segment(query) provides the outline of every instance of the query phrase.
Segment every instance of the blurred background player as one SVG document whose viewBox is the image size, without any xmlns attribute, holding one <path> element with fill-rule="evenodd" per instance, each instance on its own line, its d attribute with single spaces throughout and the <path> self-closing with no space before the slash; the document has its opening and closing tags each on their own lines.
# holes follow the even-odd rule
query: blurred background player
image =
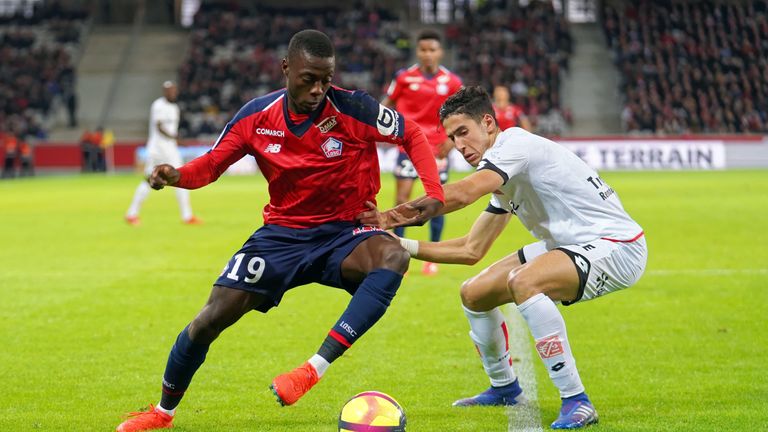
<svg viewBox="0 0 768 432">
<path fill-rule="evenodd" d="M 170 353 L 163 379 L 160 405 L 132 416 L 118 427 L 118 432 L 132 432 L 171 427 L 175 410 L 212 344 L 219 334 L 253 309 L 264 313 L 278 305 L 287 290 L 314 282 L 347 290 L 353 297 L 315 354 L 295 370 L 275 377 L 270 387 L 281 405 L 293 405 L 318 382 L 330 365 L 358 340 L 382 317 L 396 294 L 409 263 L 409 255 L 399 242 L 380 229 L 360 225 L 354 218 L 373 203 L 381 185 L 376 142 L 402 145 L 413 160 L 427 192 L 423 215 L 431 218 L 442 205 L 443 194 L 431 149 L 421 129 L 414 123 L 362 91 L 353 92 L 330 85 L 336 69 L 334 48 L 328 36 L 317 30 L 301 30 L 290 39 L 287 56 L 281 63 L 287 87 L 249 101 L 229 122 L 209 152 L 177 169 L 167 164 L 156 166 L 148 182 L 157 190 L 166 185 L 189 189 L 200 188 L 214 181 L 232 164 L 247 155 L 254 156 L 269 185 L 270 200 L 263 210 L 264 223 L 232 257 L 216 281 L 206 305 L 178 337 Z"/>
<path fill-rule="evenodd" d="M 151 106 L 145 168 L 145 172 L 148 177 L 156 166 L 162 164 L 169 164 L 175 167 L 180 167 L 183 163 L 178 147 L 178 133 L 180 117 L 180 111 L 176 102 L 178 91 L 176 84 L 172 81 L 164 81 L 163 86 L 163 96 L 155 100 Z M 143 202 L 147 197 L 151 189 L 147 181 L 142 181 L 136 189 L 133 199 L 125 216 L 125 221 L 132 226 L 140 224 L 139 213 Z M 193 215 L 190 200 L 189 190 L 178 188 L 175 193 L 180 209 L 182 220 L 185 224 L 198 224 L 202 222 Z"/>
<path fill-rule="evenodd" d="M 462 83 L 459 77 L 441 65 L 443 54 L 440 35 L 434 30 L 425 30 L 418 35 L 416 52 L 418 63 L 398 72 L 388 88 L 383 104 L 395 109 L 418 124 L 427 137 L 437 162 L 441 183 L 447 182 L 449 170 L 448 154 L 453 147 L 452 141 L 448 140 L 439 122 L 438 111 L 443 102 L 460 88 Z M 418 176 L 406 153 L 401 148 L 394 171 L 396 182 L 396 203 L 400 204 L 408 201 L 411 197 L 414 181 Z M 443 231 L 445 217 L 441 215 L 430 220 L 430 241 L 439 241 Z M 437 273 L 437 264 L 425 262 L 421 272 L 429 275 Z M 404 228 L 400 227 L 394 230 L 397 236 L 404 236 Z"/>
<path fill-rule="evenodd" d="M 496 85 L 493 90 L 493 105 L 498 125 L 502 131 L 512 127 L 520 127 L 531 132 L 531 123 L 521 107 L 515 104 L 510 101 L 510 93 L 507 87 L 503 85 Z"/>
</svg>

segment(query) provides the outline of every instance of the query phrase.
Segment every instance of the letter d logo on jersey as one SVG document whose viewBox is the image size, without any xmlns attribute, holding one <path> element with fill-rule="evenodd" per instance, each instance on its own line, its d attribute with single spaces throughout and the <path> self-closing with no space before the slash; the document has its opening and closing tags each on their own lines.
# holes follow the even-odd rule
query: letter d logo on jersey
<svg viewBox="0 0 768 432">
<path fill-rule="evenodd" d="M 395 111 L 384 106 L 380 104 L 379 107 L 379 111 L 376 124 L 379 133 L 383 136 L 389 136 L 397 133 L 397 115 Z"/>
</svg>

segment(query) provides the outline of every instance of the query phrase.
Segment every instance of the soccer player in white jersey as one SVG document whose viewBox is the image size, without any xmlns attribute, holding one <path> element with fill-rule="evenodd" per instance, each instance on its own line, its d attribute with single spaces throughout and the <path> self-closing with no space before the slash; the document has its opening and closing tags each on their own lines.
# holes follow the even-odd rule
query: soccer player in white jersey
<svg viewBox="0 0 768 432">
<path fill-rule="evenodd" d="M 492 387 L 476 396 L 456 401 L 453 406 L 492 405 L 513 405 L 521 401 L 522 393 L 510 360 L 506 324 L 499 306 L 515 302 L 536 341 L 536 348 L 562 398 L 562 409 L 552 429 L 574 429 L 598 422 L 598 417 L 581 381 L 568 340 L 564 320 L 555 302 L 567 305 L 588 300 L 631 286 L 643 275 L 647 258 L 647 248 L 642 229 L 624 210 L 615 191 L 578 157 L 560 145 L 516 127 L 501 131 L 498 127 L 488 94 L 481 87 L 466 87 L 448 99 L 441 108 L 440 117 L 447 134 L 467 161 L 478 170 L 460 181 L 444 186 L 446 202 L 442 212 L 456 211 L 491 193 L 490 203 L 464 237 L 438 242 L 425 242 L 402 238 L 401 242 L 415 258 L 432 262 L 474 264 L 482 259 L 514 214 L 539 241 L 525 246 L 490 266 L 461 285 L 461 300 L 471 328 L 470 336 L 476 345 Z M 361 222 L 386 227 L 423 223 L 423 218 L 415 209 L 418 199 L 381 213 L 374 209 L 360 215 Z"/>
<path fill-rule="evenodd" d="M 163 164 L 169 164 L 177 168 L 184 164 L 178 148 L 178 132 L 180 117 L 180 110 L 176 102 L 178 91 L 176 84 L 172 81 L 164 81 L 163 86 L 163 96 L 155 100 L 151 105 L 147 146 L 147 157 L 145 165 L 145 173 L 147 177 L 151 174 L 154 167 Z M 147 181 L 142 181 L 137 187 L 133 198 L 124 220 L 131 225 L 136 225 L 140 223 L 139 214 L 142 203 L 147 198 L 151 189 Z M 176 192 L 176 197 L 179 204 L 182 220 L 186 224 L 198 224 L 202 222 L 193 215 L 188 190 L 178 188 Z"/>
</svg>

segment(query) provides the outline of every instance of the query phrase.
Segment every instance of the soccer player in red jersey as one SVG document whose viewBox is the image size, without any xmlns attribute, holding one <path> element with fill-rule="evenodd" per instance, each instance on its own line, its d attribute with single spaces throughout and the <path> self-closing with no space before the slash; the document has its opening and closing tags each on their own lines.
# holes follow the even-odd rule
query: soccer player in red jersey
<svg viewBox="0 0 768 432">
<path fill-rule="evenodd" d="M 383 104 L 400 112 L 407 118 L 416 122 L 426 134 L 437 162 L 442 183 L 447 182 L 449 166 L 447 157 L 454 144 L 447 137 L 439 121 L 438 112 L 445 100 L 461 88 L 462 83 L 459 77 L 440 65 L 443 54 L 439 33 L 427 29 L 418 36 L 417 49 L 418 64 L 399 71 L 389 87 Z M 396 180 L 396 203 L 401 204 L 409 200 L 412 192 L 414 181 L 418 176 L 413 164 L 401 147 L 394 173 Z M 430 220 L 430 241 L 439 241 L 444 227 L 444 216 L 440 215 Z M 437 264 L 425 262 L 422 269 L 423 274 L 434 274 L 437 270 Z M 404 236 L 404 227 L 395 228 L 395 235 Z"/>
<path fill-rule="evenodd" d="M 263 208 L 264 223 L 233 256 L 215 283 L 206 305 L 178 336 L 168 358 L 159 405 L 144 412 L 135 413 L 116 429 L 121 432 L 140 431 L 171 427 L 175 411 L 195 372 L 205 359 L 209 346 L 221 332 L 251 310 L 265 312 L 278 305 L 286 290 L 314 282 L 344 289 L 353 295 L 350 302 L 317 351 L 306 363 L 290 372 L 276 377 L 270 386 L 281 405 L 292 405 L 317 383 L 329 366 L 382 317 L 399 287 L 410 257 L 395 239 L 379 229 L 360 225 L 354 218 L 363 211 L 375 205 L 375 197 L 381 186 L 376 144 L 380 140 L 403 146 L 411 157 L 430 197 L 420 211 L 431 217 L 442 207 L 443 193 L 432 151 L 420 127 L 399 113 L 380 104 L 364 92 L 345 90 L 331 85 L 335 67 L 334 49 L 328 36 L 316 30 L 302 30 L 292 37 L 282 67 L 287 83 L 286 88 L 248 102 L 227 125 L 209 152 L 177 169 L 167 164 L 156 166 L 149 180 L 154 189 L 172 186 L 193 190 L 215 181 L 230 165 L 246 155 L 253 155 L 269 184 L 270 202 Z"/>
<path fill-rule="evenodd" d="M 498 125 L 500 130 L 505 130 L 512 127 L 520 127 L 531 132 L 531 124 L 521 107 L 511 102 L 509 91 L 506 86 L 498 85 L 493 88 L 493 106 Z"/>
</svg>

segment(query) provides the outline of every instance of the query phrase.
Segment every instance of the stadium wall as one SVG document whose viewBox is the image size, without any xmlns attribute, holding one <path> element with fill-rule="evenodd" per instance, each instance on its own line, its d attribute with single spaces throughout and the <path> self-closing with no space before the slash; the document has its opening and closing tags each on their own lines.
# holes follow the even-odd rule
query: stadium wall
<svg viewBox="0 0 768 432">
<path fill-rule="evenodd" d="M 768 136 L 695 136 L 668 138 L 614 136 L 600 137 L 556 138 L 554 139 L 576 153 L 596 169 L 603 170 L 715 169 L 768 168 Z M 37 171 L 75 172 L 81 169 L 81 151 L 78 143 L 47 143 L 35 145 L 32 151 Z M 140 169 L 144 159 L 144 142 L 131 141 L 116 143 L 112 149 L 115 170 L 126 171 Z M 380 154 L 383 172 L 391 171 L 396 157 L 396 148 L 382 148 Z M 185 159 L 191 159 L 204 152 L 210 147 L 207 142 L 181 148 Z M 452 167 L 460 171 L 471 169 L 456 151 L 452 153 Z M 240 173 L 252 172 L 256 165 L 244 161 L 232 171 Z M 0 149 L 0 156 L 4 157 L 4 149 Z"/>
</svg>

